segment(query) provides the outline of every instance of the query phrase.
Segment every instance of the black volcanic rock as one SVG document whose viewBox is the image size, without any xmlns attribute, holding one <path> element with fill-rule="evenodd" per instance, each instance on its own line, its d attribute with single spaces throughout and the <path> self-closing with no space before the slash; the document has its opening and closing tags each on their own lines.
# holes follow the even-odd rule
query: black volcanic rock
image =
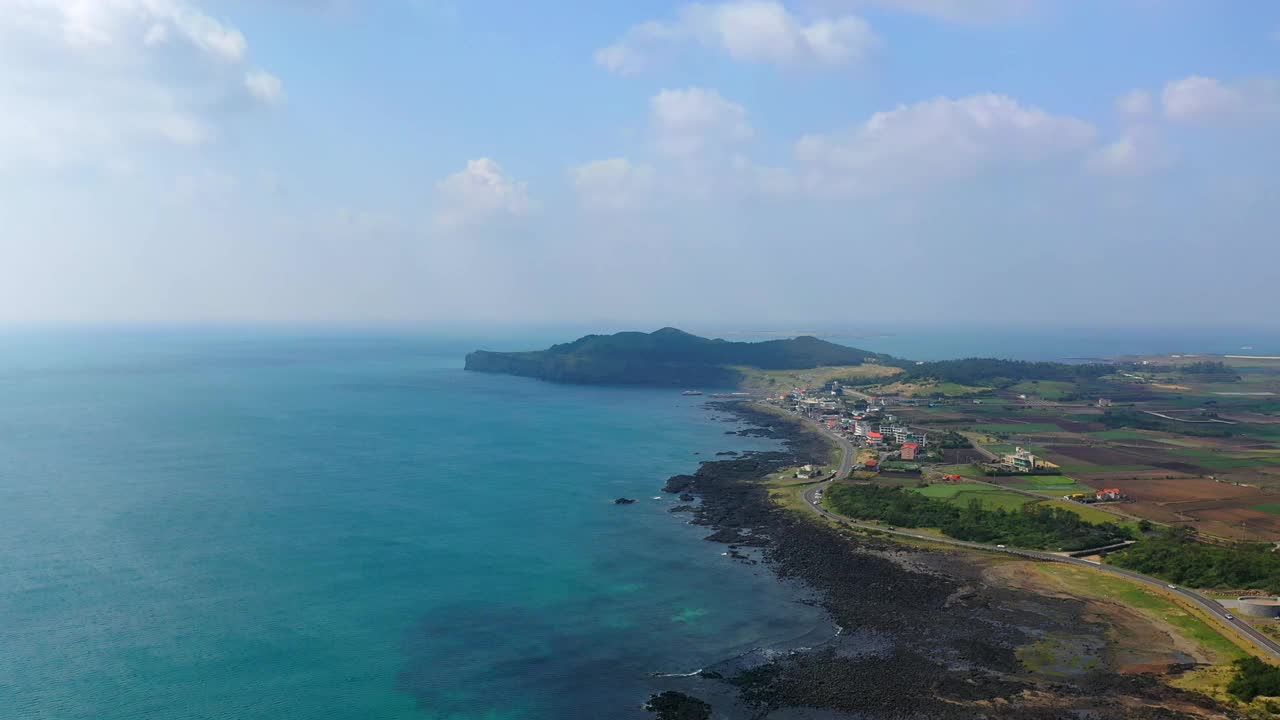
<svg viewBox="0 0 1280 720">
<path fill-rule="evenodd" d="M 692 486 L 695 480 L 694 476 L 690 475 L 676 475 L 669 478 L 664 485 L 662 489 L 663 492 L 672 494 L 683 493 Z"/>
<path fill-rule="evenodd" d="M 713 706 L 700 699 L 675 691 L 667 691 L 652 697 L 645 706 L 646 710 L 656 713 L 657 720 L 710 720 Z"/>
<path fill-rule="evenodd" d="M 632 504 L 638 502 L 635 499 L 623 497 L 620 497 L 614 500 L 614 504 L 619 505 Z"/>
</svg>

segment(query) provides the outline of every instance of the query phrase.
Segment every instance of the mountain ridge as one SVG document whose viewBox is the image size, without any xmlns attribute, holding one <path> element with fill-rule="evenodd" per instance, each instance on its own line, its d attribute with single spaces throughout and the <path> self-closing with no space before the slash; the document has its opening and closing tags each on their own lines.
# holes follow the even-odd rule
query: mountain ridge
<svg viewBox="0 0 1280 720">
<path fill-rule="evenodd" d="M 672 327 L 665 327 L 651 333 L 629 331 L 606 335 L 591 334 L 538 351 L 512 352 L 474 351 L 466 356 L 465 370 L 508 374 L 566 383 L 631 385 L 692 386 L 719 388 L 737 387 L 743 375 L 733 366 L 747 366 L 765 369 L 805 369 L 836 365 L 858 365 L 870 360 L 892 360 L 890 356 L 840 345 L 810 336 L 754 342 L 731 341 L 700 337 Z"/>
</svg>

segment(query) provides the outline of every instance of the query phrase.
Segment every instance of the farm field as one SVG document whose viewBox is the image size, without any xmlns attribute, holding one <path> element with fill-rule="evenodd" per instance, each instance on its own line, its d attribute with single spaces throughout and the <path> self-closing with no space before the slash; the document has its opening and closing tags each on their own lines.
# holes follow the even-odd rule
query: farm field
<svg viewBox="0 0 1280 720">
<path fill-rule="evenodd" d="M 832 366 L 814 369 L 796 370 L 765 370 L 746 366 L 734 367 L 744 376 L 743 389 L 771 392 L 789 391 L 793 387 L 818 387 L 835 380 L 875 379 L 888 377 L 901 373 L 901 368 L 874 364 L 865 364 L 854 366 Z"/>
<path fill-rule="evenodd" d="M 1056 432 L 1063 431 L 1058 425 L 1049 423 L 1028 423 L 986 424 L 978 424 L 971 426 L 973 430 L 988 434 L 1022 434 Z"/>
<path fill-rule="evenodd" d="M 1042 381 L 1023 381 L 1012 386 L 1008 390 L 1021 394 L 1025 394 L 1029 397 L 1036 397 L 1048 400 L 1059 400 L 1076 392 L 1076 384 L 1069 382 L 1044 380 Z"/>
<path fill-rule="evenodd" d="M 971 396 L 989 392 L 992 388 L 976 386 L 970 386 L 947 382 L 941 383 L 919 382 L 897 382 L 889 384 L 871 387 L 866 389 L 867 394 L 876 395 L 898 395 L 907 397 L 918 398 L 941 396 L 953 398 Z"/>
<path fill-rule="evenodd" d="M 1025 495 L 1001 490 L 981 483 L 940 483 L 921 488 L 912 488 L 912 492 L 917 492 L 931 498 L 939 499 L 960 507 L 966 507 L 971 500 L 978 500 L 984 508 L 1014 510 L 1022 507 L 1033 500 Z"/>
<path fill-rule="evenodd" d="M 1009 476 L 993 478 L 998 484 L 1020 490 L 1050 495 L 1062 495 L 1083 492 L 1091 492 L 1095 489 L 1079 483 L 1072 477 L 1061 475 L 1028 476 Z"/>
<path fill-rule="evenodd" d="M 1088 505 L 1059 499 L 1057 500 L 1046 500 L 1039 503 L 1039 505 L 1067 510 L 1076 514 L 1086 521 L 1094 523 L 1103 523 L 1110 522 L 1130 527 L 1137 527 L 1138 523 L 1127 518 L 1105 511 L 1094 505 Z"/>
<path fill-rule="evenodd" d="M 1202 478 L 1114 480 L 1113 484 L 1135 501 L 1122 506 L 1126 512 L 1155 521 L 1176 525 L 1189 525 L 1201 532 L 1225 538 L 1259 540 L 1280 536 L 1280 514 L 1263 509 L 1258 506 L 1273 506 L 1280 510 L 1280 494 L 1269 493 L 1255 487 L 1243 487 Z"/>
<path fill-rule="evenodd" d="M 1062 476 L 1018 476 L 985 478 L 1010 492 L 1032 493 L 1054 500 L 1070 493 L 1116 487 L 1134 499 L 1116 508 L 1125 515 L 1188 528 L 1226 539 L 1280 540 L 1280 395 L 1258 395 L 1253 393 L 1280 392 L 1280 361 L 1268 363 L 1222 359 L 1242 377 L 1236 382 L 1179 370 L 1192 363 L 1217 362 L 1218 356 L 1198 355 L 1195 360 L 1165 356 L 1143 358 L 1151 367 L 1132 370 L 1168 387 L 1134 383 L 1125 370 L 1086 381 L 1065 382 L 1057 378 L 1021 378 L 1018 382 L 1001 384 L 978 404 L 956 399 L 936 408 L 902 407 L 900 413 L 908 423 L 917 423 L 931 432 L 956 431 L 995 455 L 1011 453 L 1018 445 L 1060 468 Z M 1078 508 L 1095 519 L 1111 519 L 1113 515 L 1081 504 Z M 969 476 L 975 475 L 952 464 L 935 470 Z M 962 497 L 959 490 L 930 490 Z M 1201 422 L 1180 422 L 1172 417 Z M 1202 422 L 1218 418 L 1228 422 Z"/>
</svg>

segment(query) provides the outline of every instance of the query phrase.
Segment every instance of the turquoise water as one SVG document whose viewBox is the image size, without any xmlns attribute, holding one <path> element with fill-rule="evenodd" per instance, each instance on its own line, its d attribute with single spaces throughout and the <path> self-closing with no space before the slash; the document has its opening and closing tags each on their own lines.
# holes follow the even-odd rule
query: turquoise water
<svg viewBox="0 0 1280 720">
<path fill-rule="evenodd" d="M 716 451 L 768 447 L 768 442 L 727 435 L 699 400 L 668 391 L 572 387 L 461 371 L 461 346 L 428 339 L 368 335 L 312 336 L 259 333 L 97 332 L 0 336 L 0 713 L 4 718 L 76 720 L 639 717 L 655 671 L 689 671 L 761 645 L 788 645 L 829 632 L 821 616 L 761 568 L 732 561 L 664 501 L 650 500 L 669 474 L 690 471 Z M 613 497 L 640 497 L 633 506 L 613 506 Z"/>
</svg>

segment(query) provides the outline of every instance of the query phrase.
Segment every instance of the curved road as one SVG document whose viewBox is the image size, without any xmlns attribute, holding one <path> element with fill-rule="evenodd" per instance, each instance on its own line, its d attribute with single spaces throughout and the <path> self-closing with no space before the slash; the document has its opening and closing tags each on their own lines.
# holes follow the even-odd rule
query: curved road
<svg viewBox="0 0 1280 720">
<path fill-rule="evenodd" d="M 803 504 L 819 515 L 831 521 L 866 530 L 872 530 L 888 534 L 979 550 L 1004 553 L 1044 561 L 1068 563 L 1119 576 L 1179 595 L 1216 618 L 1220 623 L 1230 626 L 1264 653 L 1280 659 L 1280 645 L 1243 621 L 1230 616 L 1228 610 L 1213 600 L 1192 590 L 1173 586 L 1160 579 L 1117 567 L 1057 554 L 1013 548 L 1007 548 L 906 531 L 857 521 L 832 513 L 820 506 L 815 497 L 819 491 L 824 491 L 834 481 L 847 478 L 851 472 L 855 455 L 852 443 L 847 439 L 830 432 L 816 423 L 810 423 L 838 443 L 843 453 L 843 459 L 839 470 L 831 478 L 806 487 L 802 492 Z"/>
</svg>

